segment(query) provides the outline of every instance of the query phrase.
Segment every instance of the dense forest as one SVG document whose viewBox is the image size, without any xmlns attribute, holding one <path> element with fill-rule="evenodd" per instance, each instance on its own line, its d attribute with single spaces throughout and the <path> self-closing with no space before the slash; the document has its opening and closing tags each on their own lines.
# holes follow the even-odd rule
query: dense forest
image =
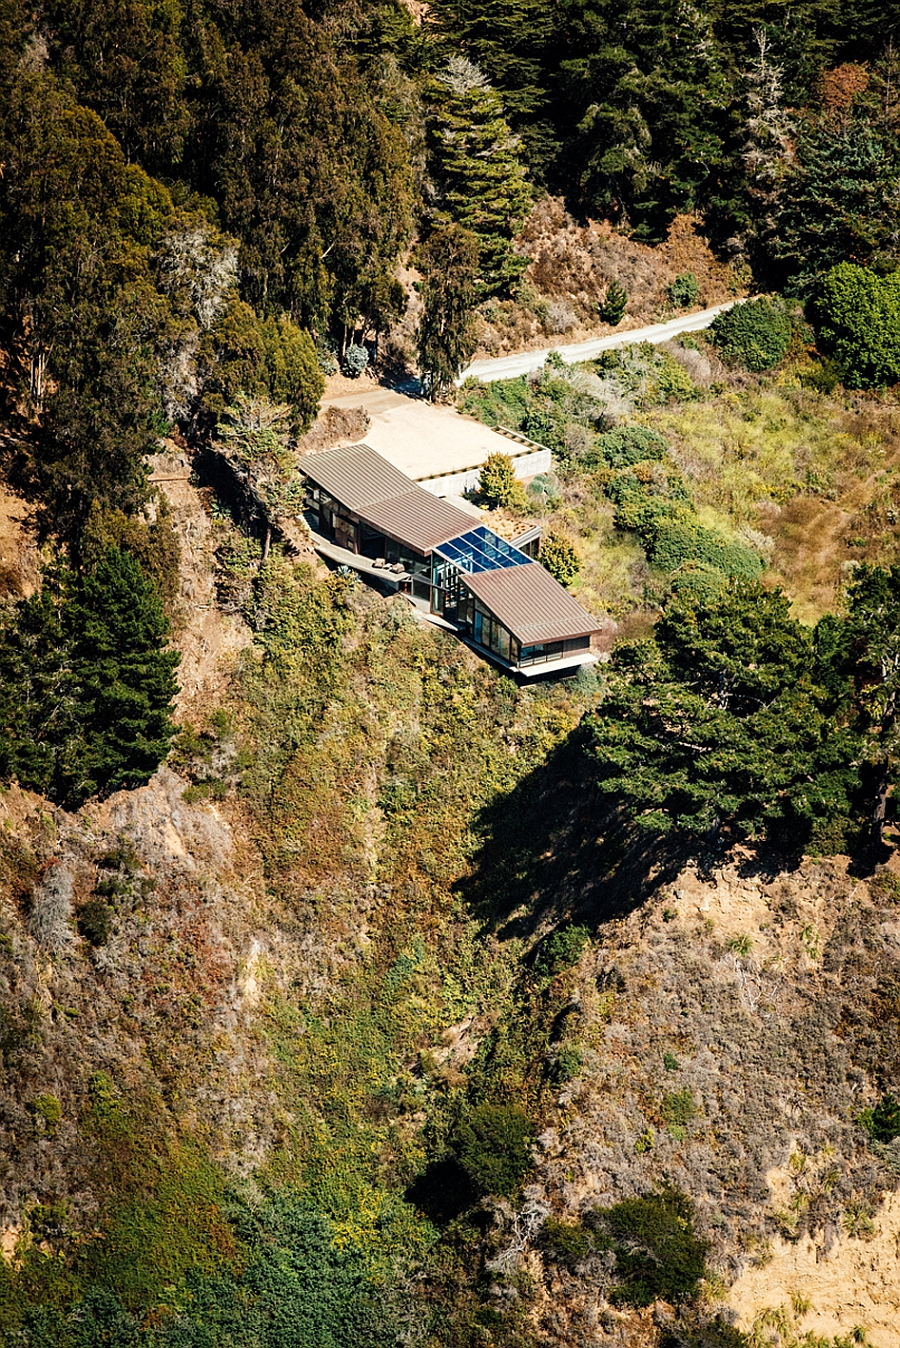
<svg viewBox="0 0 900 1348">
<path fill-rule="evenodd" d="M 781 1304 L 739 1319 L 728 1290 L 812 1241 L 818 1254 L 877 1239 L 900 1176 L 896 831 L 900 669 L 900 10 L 866 1 L 522 0 L 0 0 L 0 475 L 27 518 L 32 580 L 0 556 L 0 1341 L 27 1348 L 634 1348 L 847 1348 L 867 1327 L 818 1313 L 795 1278 Z M 503 457 L 484 466 L 478 500 L 501 526 L 543 523 L 542 563 L 608 624 L 611 652 L 576 678 L 523 688 L 347 576 L 326 572 L 278 531 L 298 504 L 297 445 L 315 432 L 327 378 L 420 379 L 421 393 L 551 448 L 554 468 L 523 487 Z M 735 304 L 705 332 L 568 367 L 555 352 L 533 376 L 454 386 L 493 323 L 552 342 L 576 322 L 608 334 L 643 284 L 648 314 L 669 316 L 704 304 L 706 279 L 662 260 L 685 233 Z M 553 246 L 588 236 L 608 265 L 586 300 L 554 290 Z M 200 610 L 231 659 L 180 691 Z M 249 486 L 265 530 L 205 473 L 210 448 Z"/>
</svg>

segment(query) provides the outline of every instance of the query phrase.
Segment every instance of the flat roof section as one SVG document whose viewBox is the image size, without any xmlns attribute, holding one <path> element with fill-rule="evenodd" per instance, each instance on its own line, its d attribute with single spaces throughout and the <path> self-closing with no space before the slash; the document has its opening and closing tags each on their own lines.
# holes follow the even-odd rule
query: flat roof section
<svg viewBox="0 0 900 1348">
<path fill-rule="evenodd" d="M 601 630 L 595 618 L 589 613 L 538 562 L 528 562 L 524 565 L 470 574 L 460 573 L 460 580 L 524 646 L 528 646 L 593 634 Z"/>
</svg>

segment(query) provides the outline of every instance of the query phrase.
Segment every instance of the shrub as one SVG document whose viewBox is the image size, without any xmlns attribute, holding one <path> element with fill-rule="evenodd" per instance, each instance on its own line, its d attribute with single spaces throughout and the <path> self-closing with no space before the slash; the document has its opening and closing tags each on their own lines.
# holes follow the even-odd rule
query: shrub
<svg viewBox="0 0 900 1348">
<path fill-rule="evenodd" d="M 102 897 L 98 896 L 89 900 L 80 910 L 77 917 L 78 932 L 93 946 L 98 947 L 106 944 L 112 931 L 116 912 Z"/>
<path fill-rule="evenodd" d="M 489 1194 L 509 1197 L 515 1193 L 531 1166 L 531 1148 L 534 1137 L 534 1127 L 528 1115 L 517 1106 L 485 1103 L 468 1109 L 457 1124 L 452 1141 L 460 1163 L 481 1194 Z"/>
<path fill-rule="evenodd" d="M 659 1108 L 660 1116 L 667 1125 L 684 1128 L 695 1118 L 698 1112 L 697 1106 L 690 1088 L 685 1088 L 679 1091 L 669 1093 L 663 1096 Z"/>
<path fill-rule="evenodd" d="M 657 432 L 641 426 L 628 426 L 614 429 L 597 436 L 592 450 L 585 460 L 587 466 L 604 466 L 618 469 L 646 461 L 664 461 L 668 455 L 668 447 L 664 438 Z"/>
<path fill-rule="evenodd" d="M 365 371 L 369 364 L 369 354 L 366 347 L 352 343 L 346 350 L 343 362 L 343 373 L 351 378 L 357 378 Z"/>
<path fill-rule="evenodd" d="M 790 315 L 784 307 L 764 299 L 758 299 L 736 305 L 730 310 L 717 316 L 710 328 L 712 339 L 725 360 L 754 372 L 759 372 L 772 368 L 784 358 L 791 340 L 792 324 Z"/>
<path fill-rule="evenodd" d="M 900 1104 L 891 1093 L 885 1093 L 873 1109 L 864 1111 L 860 1116 L 860 1122 L 866 1129 L 874 1141 L 882 1143 L 889 1143 L 900 1136 Z"/>
<path fill-rule="evenodd" d="M 541 1229 L 540 1240 L 542 1246 L 555 1261 L 571 1268 L 582 1262 L 596 1251 L 596 1234 L 588 1230 L 579 1222 L 566 1222 L 548 1217 Z"/>
<path fill-rule="evenodd" d="M 617 281 L 612 281 L 608 287 L 604 300 L 598 309 L 602 321 L 613 326 L 617 325 L 624 316 L 627 304 L 627 293 Z"/>
<path fill-rule="evenodd" d="M 50 1136 L 55 1135 L 62 1118 L 62 1110 L 60 1102 L 56 1096 L 48 1093 L 37 1096 L 28 1107 L 34 1118 L 42 1121 L 46 1133 Z"/>
<path fill-rule="evenodd" d="M 46 950 L 57 951 L 65 949 L 70 943 L 72 935 L 70 925 L 73 882 L 70 870 L 60 862 L 56 861 L 50 864 L 41 883 L 34 892 L 29 920 L 29 931 L 36 942 Z"/>
<path fill-rule="evenodd" d="M 552 300 L 546 306 L 546 316 L 543 321 L 543 325 L 546 331 L 553 334 L 565 333 L 577 324 L 577 316 L 565 300 Z"/>
<path fill-rule="evenodd" d="M 700 290 L 699 284 L 694 273 L 680 273 L 669 286 L 667 292 L 670 302 L 678 308 L 689 308 L 698 301 Z"/>
<path fill-rule="evenodd" d="M 569 585 L 578 577 L 580 566 L 577 552 L 571 540 L 563 534 L 550 530 L 542 539 L 540 548 L 539 559 L 541 563 L 560 584 Z"/>
<path fill-rule="evenodd" d="M 745 544 L 729 540 L 722 535 L 705 527 L 693 518 L 662 520 L 647 543 L 648 558 L 654 566 L 666 571 L 673 571 L 685 563 L 706 563 L 724 574 L 746 579 L 757 579 L 766 567 L 763 559 Z"/>
<path fill-rule="evenodd" d="M 882 278 L 855 264 L 841 263 L 825 275 L 816 307 L 817 339 L 823 350 L 835 359 L 846 384 L 851 387 L 876 387 L 892 384 L 900 380 L 900 270 Z"/>
<path fill-rule="evenodd" d="M 616 1257 L 616 1270 L 621 1280 L 609 1295 L 612 1303 L 643 1307 L 658 1299 L 681 1303 L 694 1298 L 704 1273 L 708 1243 L 694 1235 L 693 1208 L 688 1196 L 668 1187 L 655 1194 L 626 1200 L 595 1214 L 595 1219 L 608 1234 Z"/>
<path fill-rule="evenodd" d="M 589 929 L 582 925 L 570 924 L 556 929 L 541 944 L 536 964 L 538 969 L 542 972 L 554 974 L 577 963 L 586 947 L 590 944 L 591 936 Z"/>
</svg>

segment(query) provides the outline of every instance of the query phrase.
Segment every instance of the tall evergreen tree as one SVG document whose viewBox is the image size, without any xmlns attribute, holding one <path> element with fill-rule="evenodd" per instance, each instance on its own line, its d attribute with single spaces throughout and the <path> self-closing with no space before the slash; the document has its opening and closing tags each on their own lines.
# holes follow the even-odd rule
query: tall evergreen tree
<svg viewBox="0 0 900 1348">
<path fill-rule="evenodd" d="M 440 191 L 438 217 L 442 223 L 457 223 L 477 237 L 479 248 L 478 288 L 480 297 L 503 292 L 523 273 L 528 260 L 515 252 L 512 244 L 520 232 L 530 204 L 530 193 L 516 138 L 504 116 L 501 98 L 479 69 L 465 58 L 455 57 L 434 82 L 434 108 L 431 144 Z"/>
<path fill-rule="evenodd" d="M 423 309 L 418 335 L 419 361 L 430 397 L 437 397 L 450 387 L 475 350 L 473 311 L 476 299 L 476 278 L 479 254 L 478 241 L 472 233 L 456 224 L 435 231 L 419 249 L 417 261 L 423 275 L 421 294 Z"/>
<path fill-rule="evenodd" d="M 166 647 L 168 627 L 159 594 L 135 560 L 116 547 L 108 547 L 80 575 L 59 567 L 47 580 L 41 594 L 19 604 L 0 641 L 0 712 L 0 776 L 17 778 L 23 786 L 43 792 L 67 807 L 76 807 L 90 796 L 146 783 L 166 754 L 173 730 L 171 715 L 179 655 Z"/>
</svg>

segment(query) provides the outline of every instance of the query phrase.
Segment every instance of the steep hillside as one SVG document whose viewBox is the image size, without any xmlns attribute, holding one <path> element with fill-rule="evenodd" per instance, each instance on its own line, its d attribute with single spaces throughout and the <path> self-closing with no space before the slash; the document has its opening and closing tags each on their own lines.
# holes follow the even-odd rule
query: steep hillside
<svg viewBox="0 0 900 1348">
<path fill-rule="evenodd" d="M 296 1323 L 377 1332 L 405 1344 L 738 1343 L 732 1319 L 757 1342 L 865 1329 L 877 1348 L 896 1344 L 893 1198 L 900 1162 L 856 1121 L 895 1080 L 900 956 L 894 872 L 860 873 L 845 859 L 805 861 L 796 870 L 752 851 L 699 859 L 623 835 L 595 794 L 575 726 L 597 695 L 596 681 L 519 690 L 446 636 L 416 622 L 409 608 L 283 556 L 276 547 L 223 615 L 211 596 L 233 595 L 235 525 L 162 460 L 189 555 L 182 578 L 209 607 L 182 626 L 193 683 L 174 757 L 149 785 L 70 814 L 13 787 L 3 797 L 3 1273 L 0 1330 L 9 1343 L 170 1343 L 241 1340 L 278 1344 L 270 1296 L 289 1300 Z M 669 1191 L 690 1207 L 689 1296 L 645 1311 L 629 1306 L 603 1215 Z M 481 1144 L 513 1177 L 489 1183 L 461 1139 L 497 1109 L 502 1134 Z M 270 1281 L 291 1248 L 301 1280 L 319 1258 L 330 1301 Z M 520 1118 L 536 1143 L 519 1153 L 509 1131 Z"/>
</svg>

